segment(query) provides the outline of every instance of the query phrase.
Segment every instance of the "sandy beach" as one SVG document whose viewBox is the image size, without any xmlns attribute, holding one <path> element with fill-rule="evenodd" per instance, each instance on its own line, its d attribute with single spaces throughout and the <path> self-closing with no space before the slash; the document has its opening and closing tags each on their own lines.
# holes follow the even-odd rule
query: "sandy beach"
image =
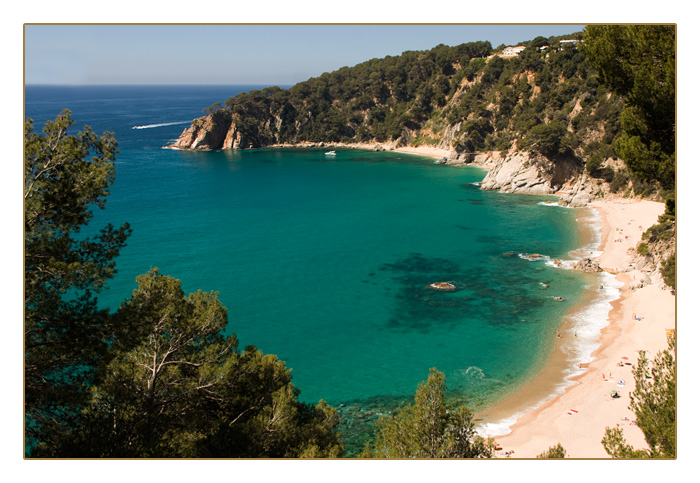
<svg viewBox="0 0 700 483">
<path fill-rule="evenodd" d="M 345 148 L 371 150 L 379 149 L 389 151 L 419 155 L 439 159 L 450 155 L 452 151 L 431 146 L 417 146 L 419 147 L 406 146 L 394 148 L 388 143 L 306 143 L 305 142 L 292 144 L 275 144 L 271 147 L 315 147 L 338 148 Z"/>
<path fill-rule="evenodd" d="M 449 150 L 428 146 L 421 146 L 417 147 L 399 147 L 393 151 L 398 152 L 421 155 L 426 157 L 439 158 L 447 157 L 451 153 Z"/>
<path fill-rule="evenodd" d="M 675 328 L 675 298 L 658 277 L 641 288 L 632 288 L 643 274 L 632 266 L 634 250 L 644 231 L 655 223 L 664 210 L 664 204 L 650 201 L 620 200 L 607 200 L 590 203 L 600 214 L 602 225 L 602 254 L 596 258 L 606 272 L 613 274 L 621 285 L 619 298 L 612 302 L 606 325 L 600 332 L 598 348 L 592 353 L 592 361 L 582 366 L 571 379 L 572 383 L 562 394 L 534 403 L 535 408 L 524 412 L 511 427 L 509 434 L 493 436 L 501 448 L 496 456 L 505 457 L 507 451 L 514 458 L 533 458 L 560 442 L 570 458 L 609 458 L 601 443 L 606 427 L 622 426 L 627 442 L 638 448 L 647 448 L 642 432 L 634 423 L 635 415 L 628 409 L 630 392 L 635 388 L 631 364 L 636 364 L 639 350 L 645 350 L 649 359 L 667 347 L 666 330 Z M 565 372 L 567 368 L 558 367 L 565 359 L 554 354 L 540 376 L 495 408 L 492 414 L 506 414 L 533 394 L 538 395 L 536 387 L 552 383 L 552 378 Z M 565 339 L 577 335 L 562 329 L 562 338 L 556 342 L 563 345 L 574 343 Z M 611 398 L 611 390 L 617 390 L 621 398 Z"/>
</svg>

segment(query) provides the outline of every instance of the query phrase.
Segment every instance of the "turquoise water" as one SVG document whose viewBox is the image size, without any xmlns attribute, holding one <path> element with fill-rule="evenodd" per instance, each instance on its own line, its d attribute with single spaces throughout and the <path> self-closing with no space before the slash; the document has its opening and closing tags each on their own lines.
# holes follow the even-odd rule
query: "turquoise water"
<svg viewBox="0 0 700 483">
<path fill-rule="evenodd" d="M 287 362 L 303 400 L 315 402 L 321 398 L 341 408 L 347 418 L 368 407 L 373 417 L 395 404 L 410 399 L 432 366 L 444 372 L 453 395 L 475 406 L 484 405 L 522 383 L 542 365 L 552 347 L 561 318 L 577 302 L 585 283 L 580 274 L 521 258 L 518 254 L 537 253 L 560 259 L 581 244 L 575 222 L 576 210 L 537 204 L 549 198 L 480 191 L 475 184 L 486 174 L 481 168 L 437 166 L 431 159 L 408 154 L 337 149 L 337 157 L 326 157 L 323 149 L 263 149 L 239 152 L 190 152 L 164 149 L 204 107 L 228 98 L 243 88 L 227 86 L 172 87 L 26 88 L 26 110 L 39 126 L 63 107 L 71 108 L 78 125 L 89 124 L 97 131 L 114 130 L 121 149 L 117 159 L 117 177 L 105 210 L 95 214 L 93 225 L 130 223 L 134 232 L 117 261 L 118 274 L 101 297 L 102 303 L 114 309 L 135 289 L 135 277 L 153 267 L 182 280 L 184 291 L 215 290 L 229 311 L 229 332 L 237 334 L 242 348 L 250 344 Z M 451 293 L 432 291 L 425 286 L 438 281 L 451 281 L 459 290 Z M 566 302 L 554 301 L 552 295 L 563 296 Z"/>
</svg>

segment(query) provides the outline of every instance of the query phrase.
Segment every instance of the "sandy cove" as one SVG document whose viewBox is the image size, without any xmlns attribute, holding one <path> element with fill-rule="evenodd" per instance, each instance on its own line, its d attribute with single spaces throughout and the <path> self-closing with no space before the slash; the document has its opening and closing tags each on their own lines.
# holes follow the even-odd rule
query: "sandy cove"
<svg viewBox="0 0 700 483">
<path fill-rule="evenodd" d="M 449 156 L 452 151 L 431 146 L 424 145 L 416 147 L 408 146 L 398 147 L 394 147 L 388 143 L 335 143 L 331 142 L 319 143 L 305 143 L 288 143 L 271 145 L 271 147 L 303 147 L 346 148 L 354 149 L 375 150 L 378 148 L 385 151 L 390 151 L 410 154 L 414 154 L 438 159 Z"/>
<path fill-rule="evenodd" d="M 614 199 L 593 201 L 589 205 L 599 213 L 602 224 L 601 254 L 596 259 L 602 268 L 622 284 L 619 298 L 612 302 L 607 325 L 601 330 L 598 348 L 592 353 L 592 361 L 580 367 L 586 372 L 567 378 L 574 383 L 563 394 L 552 396 L 552 392 L 571 368 L 563 367 L 567 359 L 568 346 L 576 341 L 556 340 L 560 345 L 536 379 L 490 410 L 490 414 L 508 418 L 525 407 L 535 407 L 520 416 L 507 434 L 495 438 L 501 448 L 497 453 L 498 458 L 512 452 L 512 458 L 533 458 L 560 442 L 570 458 L 609 458 L 601 443 L 606 428 L 620 425 L 629 444 L 637 448 L 647 448 L 643 433 L 634 423 L 635 415 L 629 408 L 629 393 L 635 388 L 631 365 L 637 363 L 638 352 L 643 349 L 650 359 L 667 347 L 666 330 L 676 328 L 675 298 L 658 276 L 642 288 L 630 289 L 643 274 L 638 270 L 631 269 L 636 247 L 645 231 L 655 224 L 665 209 L 664 203 L 643 200 Z M 450 151 L 428 146 L 397 148 L 393 151 L 438 158 L 449 156 Z M 571 337 L 575 332 L 562 330 L 563 337 Z M 621 397 L 612 399 L 610 390 L 616 390 Z M 368 144 L 347 147 L 371 148 Z"/>
<path fill-rule="evenodd" d="M 628 443 L 637 448 L 647 448 L 642 431 L 633 422 L 636 416 L 629 409 L 629 393 L 635 388 L 631 364 L 636 364 L 639 350 L 645 350 L 650 359 L 667 347 L 666 329 L 675 329 L 675 296 L 663 289 L 664 283 L 658 277 L 642 288 L 630 289 L 643 273 L 631 267 L 635 249 L 645 231 L 656 223 L 665 208 L 663 203 L 625 199 L 595 200 L 589 205 L 599 213 L 602 223 L 601 255 L 595 259 L 605 271 L 614 275 L 621 285 L 619 298 L 612 302 L 606 325 L 600 332 L 599 345 L 592 355 L 592 361 L 577 368 L 566 367 L 568 348 L 574 344 L 575 332 L 563 324 L 557 347 L 542 371 L 524 387 L 480 415 L 493 422 L 520 414 L 508 434 L 494 436 L 501 450 L 497 451 L 497 457 L 504 457 L 507 451 L 514 458 L 533 458 L 560 442 L 570 458 L 609 458 L 601 443 L 606 427 L 621 426 Z M 449 155 L 450 151 L 429 146 L 394 148 L 379 144 L 383 149 L 439 159 Z M 570 372 L 579 372 L 567 379 L 573 383 L 560 395 L 551 394 Z M 376 149 L 378 144 L 329 144 L 325 146 L 365 149 Z M 611 390 L 616 390 L 621 398 L 611 398 Z"/>
<path fill-rule="evenodd" d="M 631 363 L 636 364 L 639 350 L 645 350 L 650 359 L 667 347 L 666 330 L 675 328 L 675 297 L 667 290 L 663 290 L 663 281 L 658 279 L 640 289 L 630 289 L 642 274 L 637 270 L 630 270 L 634 250 L 644 231 L 655 223 L 664 210 L 664 204 L 648 201 L 616 200 L 597 201 L 590 204 L 602 215 L 602 254 L 596 259 L 604 270 L 615 275 L 617 280 L 622 283 L 619 299 L 612 302 L 607 325 L 600 333 L 600 345 L 592 355 L 593 360 L 585 366 L 585 372 L 571 378 L 573 384 L 562 394 L 551 398 L 518 418 L 508 434 L 494 437 L 502 449 L 498 453 L 499 458 L 513 451 L 513 458 L 533 458 L 560 442 L 570 458 L 609 458 L 601 443 L 606 427 L 622 426 L 627 442 L 638 448 L 647 448 L 641 430 L 633 423 L 635 416 L 629 409 L 629 394 L 634 388 Z M 551 384 L 551 378 L 537 376 L 535 380 L 500 404 L 501 410 L 516 407 L 520 394 L 545 381 Z M 560 372 L 561 368 L 554 367 L 564 359 L 553 356 L 543 372 Z M 622 396 L 616 400 L 610 397 L 613 388 Z M 568 341 L 560 339 L 557 344 L 565 345 Z M 624 387 L 617 384 L 624 379 Z"/>
</svg>

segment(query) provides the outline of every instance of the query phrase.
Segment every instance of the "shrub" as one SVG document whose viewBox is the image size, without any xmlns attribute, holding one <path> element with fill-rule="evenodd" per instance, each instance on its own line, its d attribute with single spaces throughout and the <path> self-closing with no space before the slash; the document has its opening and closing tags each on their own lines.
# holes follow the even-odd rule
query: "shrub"
<svg viewBox="0 0 700 483">
<path fill-rule="evenodd" d="M 647 244 L 643 242 L 638 245 L 637 250 L 638 254 L 642 255 L 646 255 L 645 256 L 649 254 L 649 248 Z"/>
</svg>

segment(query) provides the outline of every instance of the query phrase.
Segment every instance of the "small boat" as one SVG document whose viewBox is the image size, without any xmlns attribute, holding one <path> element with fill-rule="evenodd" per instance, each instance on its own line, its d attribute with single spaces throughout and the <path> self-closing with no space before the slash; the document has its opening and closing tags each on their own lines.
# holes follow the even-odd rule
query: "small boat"
<svg viewBox="0 0 700 483">
<path fill-rule="evenodd" d="M 323 154 L 326 154 L 324 155 L 331 156 L 335 156 L 336 154 L 336 152 L 334 151 L 329 151 Z"/>
</svg>

